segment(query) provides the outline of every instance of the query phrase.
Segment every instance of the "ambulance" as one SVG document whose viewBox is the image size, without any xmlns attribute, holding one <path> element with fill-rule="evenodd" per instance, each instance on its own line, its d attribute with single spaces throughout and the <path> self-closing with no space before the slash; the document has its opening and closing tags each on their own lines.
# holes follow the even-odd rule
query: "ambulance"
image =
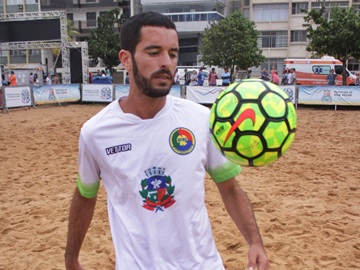
<svg viewBox="0 0 360 270">
<path fill-rule="evenodd" d="M 330 74 L 331 69 L 334 69 L 336 77 L 335 85 L 343 85 L 342 78 L 343 80 L 342 71 L 343 70 L 342 61 L 338 60 L 331 56 L 325 56 L 320 59 L 284 59 L 284 69 L 288 69 L 295 68 L 295 72 L 298 85 L 327 85 L 328 83 L 326 79 L 328 74 Z M 346 85 L 354 85 L 356 76 L 346 69 Z"/>
</svg>

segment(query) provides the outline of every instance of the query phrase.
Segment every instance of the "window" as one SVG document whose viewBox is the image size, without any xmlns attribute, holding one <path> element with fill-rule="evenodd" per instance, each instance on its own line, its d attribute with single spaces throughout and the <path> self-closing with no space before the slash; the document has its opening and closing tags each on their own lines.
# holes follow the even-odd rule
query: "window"
<svg viewBox="0 0 360 270">
<path fill-rule="evenodd" d="M 308 10 L 308 3 L 292 3 L 292 14 L 299 14 L 304 13 L 300 10 Z"/>
<path fill-rule="evenodd" d="M 179 20 L 179 16 L 177 15 L 172 15 L 171 17 L 173 22 L 178 22 Z"/>
<path fill-rule="evenodd" d="M 290 6 L 286 3 L 287 4 L 260 4 L 254 5 L 253 10 L 253 19 L 255 22 L 259 22 L 280 21 L 288 21 L 289 7 Z"/>
<path fill-rule="evenodd" d="M 109 13 L 105 11 L 101 11 L 99 14 L 100 18 L 101 16 L 105 16 Z"/>
<path fill-rule="evenodd" d="M 291 31 L 291 40 L 289 41 L 294 42 L 306 42 L 306 31 L 304 30 L 293 30 L 295 31 Z"/>
<path fill-rule="evenodd" d="M 313 73 L 317 74 L 318 75 L 330 74 L 331 66 L 327 65 L 313 65 L 312 68 Z"/>
<path fill-rule="evenodd" d="M 87 25 L 89 27 L 96 27 L 96 12 L 88 12 L 86 13 Z"/>
<path fill-rule="evenodd" d="M 287 47 L 288 43 L 288 36 L 287 31 L 264 31 L 259 33 L 258 46 L 261 48 L 268 48 L 283 47 Z"/>
</svg>

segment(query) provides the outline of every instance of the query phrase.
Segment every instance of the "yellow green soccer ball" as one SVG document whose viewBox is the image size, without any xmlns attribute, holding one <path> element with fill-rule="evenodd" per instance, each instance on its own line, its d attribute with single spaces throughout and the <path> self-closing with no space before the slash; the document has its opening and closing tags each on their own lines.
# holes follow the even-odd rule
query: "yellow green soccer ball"
<svg viewBox="0 0 360 270">
<path fill-rule="evenodd" d="M 245 79 L 240 82 L 234 83 L 224 90 L 218 97 L 215 103 L 212 105 L 210 119 L 210 129 L 211 137 L 216 146 L 228 160 L 244 166 L 263 166 L 274 162 L 287 152 L 293 141 L 295 136 L 297 122 L 296 111 L 287 94 L 280 88 L 273 83 L 264 81 L 260 79 Z"/>
</svg>

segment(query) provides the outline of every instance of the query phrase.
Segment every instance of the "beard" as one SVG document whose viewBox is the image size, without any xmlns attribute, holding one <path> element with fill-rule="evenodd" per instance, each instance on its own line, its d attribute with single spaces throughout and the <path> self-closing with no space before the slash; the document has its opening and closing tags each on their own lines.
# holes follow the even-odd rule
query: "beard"
<svg viewBox="0 0 360 270">
<path fill-rule="evenodd" d="M 168 95 L 170 91 L 173 80 L 173 75 L 170 71 L 169 69 L 161 69 L 151 74 L 150 78 L 149 79 L 145 77 L 141 74 L 139 70 L 136 62 L 133 56 L 132 55 L 133 69 L 134 81 L 140 91 L 145 95 L 149 97 L 156 98 L 162 97 Z M 166 84 L 168 83 L 163 83 L 156 87 L 151 84 L 151 79 L 162 75 L 166 75 L 170 77 L 170 85 Z"/>
</svg>

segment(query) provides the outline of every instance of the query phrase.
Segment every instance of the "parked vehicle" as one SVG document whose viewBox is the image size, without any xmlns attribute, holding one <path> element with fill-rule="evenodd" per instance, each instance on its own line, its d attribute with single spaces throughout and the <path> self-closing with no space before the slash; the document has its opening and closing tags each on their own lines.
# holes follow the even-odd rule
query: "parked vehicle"
<svg viewBox="0 0 360 270">
<path fill-rule="evenodd" d="M 288 69 L 295 68 L 296 77 L 298 85 L 327 85 L 328 83 L 326 79 L 328 74 L 330 74 L 331 69 L 334 69 L 336 77 L 335 85 L 343 85 L 343 78 L 342 74 L 343 68 L 341 61 L 330 56 L 325 56 L 320 59 L 284 59 L 284 69 Z M 346 85 L 354 85 L 356 76 L 346 69 Z"/>
</svg>

